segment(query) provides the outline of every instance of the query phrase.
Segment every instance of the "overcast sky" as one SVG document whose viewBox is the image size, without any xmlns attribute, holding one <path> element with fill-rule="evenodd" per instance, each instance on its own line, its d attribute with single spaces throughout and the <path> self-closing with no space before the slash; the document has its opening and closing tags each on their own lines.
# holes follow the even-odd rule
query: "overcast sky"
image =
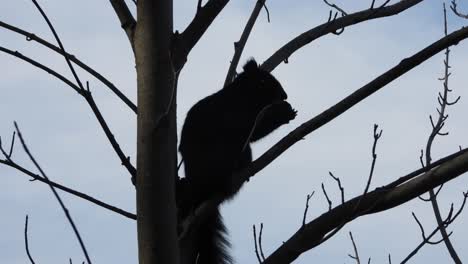
<svg viewBox="0 0 468 264">
<path fill-rule="evenodd" d="M 329 171 L 340 177 L 348 200 L 364 190 L 370 168 L 373 126 L 376 122 L 384 131 L 377 148 L 378 157 L 372 187 L 380 186 L 419 167 L 420 149 L 424 147 L 431 128 L 428 116 L 436 112 L 437 94 L 443 87 L 438 79 L 443 72 L 443 54 L 439 54 L 390 84 L 355 107 L 296 144 L 246 184 L 235 200 L 223 206 L 222 211 L 231 234 L 233 246 L 232 253 L 237 263 L 256 263 L 252 234 L 252 224 L 264 223 L 263 248 L 267 256 L 300 227 L 307 193 L 316 192 L 310 203 L 308 219 L 312 219 L 327 211 L 328 205 L 321 192 L 322 181 L 336 206 L 340 198 L 335 184 L 328 176 Z M 18 122 L 30 148 L 50 178 L 131 212 L 135 212 L 135 193 L 126 170 L 122 167 L 86 102 L 70 88 L 37 68 L 2 53 L 0 57 L 0 135 L 7 143 L 13 131 L 13 120 Z M 254 146 L 254 157 L 258 156 L 293 129 L 326 109 L 409 56 L 443 36 L 442 1 L 427 0 L 400 15 L 371 21 L 347 28 L 340 36 L 328 35 L 306 46 L 289 58 L 289 63 L 280 65 L 273 73 L 282 83 L 298 113 L 297 119 Z M 0 165 L 0 262 L 11 264 L 27 263 L 23 238 L 24 216 L 29 215 L 29 244 L 36 263 L 66 263 L 70 257 L 77 264 L 85 259 L 69 225 L 47 186 L 38 182 L 31 182 L 19 172 Z M 136 102 L 136 79 L 133 56 L 126 37 L 108 1 L 41 0 L 41 4 L 53 22 L 67 50 L 107 77 L 132 100 Z M 348 232 L 352 231 L 363 260 L 372 257 L 372 263 L 386 263 L 388 254 L 392 255 L 393 263 L 399 263 L 421 240 L 420 232 L 411 215 L 414 211 L 430 233 L 436 224 L 430 204 L 417 199 L 402 206 L 380 214 L 360 218 L 345 226 L 340 233 L 322 245 L 302 255 L 296 263 L 354 263 L 346 254 L 353 252 Z M 186 113 L 193 104 L 221 87 L 233 53 L 233 42 L 238 39 L 254 5 L 253 1 L 231 1 L 189 56 L 181 76 L 178 95 L 178 126 L 182 125 Z M 67 194 L 61 193 L 82 235 L 94 263 L 137 263 L 136 226 L 135 222 Z M 242 57 L 242 64 L 251 56 L 262 62 L 293 37 L 327 20 L 329 8 L 321 1 L 276 1 L 268 1 L 271 23 L 267 22 L 266 12 L 262 11 Z M 463 42 L 452 49 L 450 88 L 454 90 L 453 97 L 461 95 L 461 102 L 448 108 L 449 116 L 446 127 L 450 136 L 434 140 L 433 158 L 437 159 L 468 145 L 466 115 L 468 108 L 468 75 L 468 44 Z M 135 162 L 136 116 L 99 82 L 83 72 L 79 72 L 82 79 L 89 81 L 97 103 L 126 154 Z M 30 0 L 3 0 L 0 11 L 0 20 L 32 32 L 53 42 L 52 35 Z M 4 29 L 0 29 L 0 45 L 23 53 L 71 77 L 62 58 L 37 44 Z M 445 216 L 452 202 L 458 207 L 468 186 L 467 176 L 462 176 L 445 185 L 440 195 L 440 207 Z M 455 231 L 451 237 L 461 258 L 468 260 L 467 215 L 466 211 L 449 229 Z M 411 263 L 450 263 L 447 250 L 441 245 L 423 247 Z M 197 1 L 175 1 L 175 29 L 182 31 L 193 17 Z M 367 8 L 371 1 L 335 1 L 349 13 Z M 18 146 L 13 157 L 19 164 L 34 169 Z M 449 11 L 449 31 L 459 28 L 467 22 L 454 17 Z"/>
</svg>

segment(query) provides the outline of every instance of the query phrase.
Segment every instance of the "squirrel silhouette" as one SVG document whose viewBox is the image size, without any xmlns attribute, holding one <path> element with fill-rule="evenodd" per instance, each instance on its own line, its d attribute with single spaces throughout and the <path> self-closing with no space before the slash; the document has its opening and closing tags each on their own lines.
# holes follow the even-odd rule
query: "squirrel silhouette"
<svg viewBox="0 0 468 264">
<path fill-rule="evenodd" d="M 297 113 L 286 100 L 287 95 L 283 88 L 273 75 L 261 69 L 254 59 L 250 59 L 243 67 L 244 71 L 237 76 L 232 82 L 219 91 L 199 101 L 189 110 L 182 129 L 179 149 L 184 163 L 185 177 L 178 182 L 177 190 L 179 213 L 179 218 L 184 218 L 205 201 L 216 197 L 224 201 L 229 200 L 240 190 L 241 186 L 234 186 L 232 177 L 234 173 L 249 165 L 252 160 L 250 143 L 261 139 L 282 125 L 287 123 L 295 118 Z M 200 228 L 196 243 L 198 255 L 194 263 L 203 264 L 225 264 L 232 263 L 232 259 L 228 253 L 229 243 L 227 236 L 227 232 L 218 209 L 210 214 Z"/>
</svg>

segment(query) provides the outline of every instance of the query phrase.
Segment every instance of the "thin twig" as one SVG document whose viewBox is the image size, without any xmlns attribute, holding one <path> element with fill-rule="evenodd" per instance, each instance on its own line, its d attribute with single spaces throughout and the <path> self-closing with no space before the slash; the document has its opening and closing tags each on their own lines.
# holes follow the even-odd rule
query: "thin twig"
<svg viewBox="0 0 468 264">
<path fill-rule="evenodd" d="M 11 143 L 10 146 L 10 150 L 8 154 L 8 158 L 11 158 L 13 153 L 14 145 L 15 141 L 16 131 L 14 131 L 12 137 Z"/>
<path fill-rule="evenodd" d="M 0 51 L 16 57 L 29 63 L 36 67 L 41 69 L 52 75 L 66 84 L 74 90 L 79 94 L 87 101 L 93 112 L 98 121 L 117 155 L 118 155 L 121 161 L 122 165 L 126 167 L 126 168 L 132 176 L 136 175 L 136 170 L 131 163 L 129 157 L 125 155 L 119 145 L 110 129 L 96 104 L 91 94 L 91 92 L 86 90 L 79 87 L 62 75 L 42 64 L 22 54 L 17 51 L 13 51 L 4 47 L 0 46 Z"/>
<path fill-rule="evenodd" d="M 451 3 L 450 9 L 451 7 L 451 9 L 455 14 L 456 15 L 462 18 L 467 19 L 468 19 L 468 14 L 464 14 L 462 13 L 458 10 L 456 0 L 452 0 Z"/>
<path fill-rule="evenodd" d="M 48 17 L 43 10 L 39 4 L 36 0 L 32 0 L 32 1 L 46 22 L 53 35 L 63 54 L 66 54 L 66 51 L 53 25 L 50 21 Z M 80 88 L 84 90 L 84 87 L 73 66 L 68 56 L 63 56 L 65 59 L 67 64 L 75 79 L 75 80 Z"/>
<path fill-rule="evenodd" d="M 232 59 L 225 79 L 224 86 L 225 87 L 232 82 L 236 74 L 236 69 L 247 41 L 260 12 L 265 3 L 266 0 L 257 0 L 256 4 L 241 35 L 240 40 L 234 43 L 234 47 L 235 51 Z"/>
<path fill-rule="evenodd" d="M 126 217 L 131 219 L 136 220 L 136 215 L 101 201 L 84 193 L 75 190 L 60 184 L 53 181 L 48 180 L 28 170 L 16 163 L 12 159 L 8 160 L 0 160 L 0 164 L 3 164 L 15 169 L 32 178 L 33 179 L 52 186 L 57 189 L 59 189 L 70 194 L 90 202 L 96 205 L 119 214 Z"/>
<path fill-rule="evenodd" d="M 360 264 L 360 259 L 357 248 L 356 244 L 353 237 L 352 232 L 349 232 L 350 239 L 351 239 L 354 251 L 354 256 L 350 254 L 348 254 L 349 257 L 355 260 L 357 264 Z"/>
<path fill-rule="evenodd" d="M 453 32 L 446 37 L 441 38 L 413 55 L 404 59 L 397 65 L 387 71 L 354 92 L 342 100 L 301 125 L 284 137 L 241 172 L 239 172 L 238 180 L 244 182 L 254 175 L 273 161 L 294 144 L 300 141 L 306 136 L 310 134 L 314 131 L 320 128 L 384 87 L 391 82 L 409 71 L 447 47 L 458 43 L 468 37 L 468 29 L 466 27 Z"/>
<path fill-rule="evenodd" d="M 259 246 L 261 257 L 262 257 L 262 261 L 266 260 L 265 259 L 265 257 L 263 251 L 262 243 L 263 227 L 263 223 L 260 224 L 259 240 Z"/>
<path fill-rule="evenodd" d="M 364 194 L 366 194 L 368 192 L 372 179 L 375 167 L 377 157 L 376 150 L 377 144 L 382 134 L 383 130 L 380 130 L 380 132 L 377 132 L 378 128 L 378 124 L 374 124 L 374 129 L 373 136 L 374 140 L 372 148 L 372 161 L 369 175 L 365 190 L 364 189 Z"/>
<path fill-rule="evenodd" d="M 448 83 L 450 74 L 449 71 L 450 66 L 449 64 L 450 54 L 450 50 L 448 47 L 445 49 L 444 72 L 444 77 L 439 80 L 443 80 L 443 95 L 438 94 L 438 101 L 440 105 L 440 110 L 437 110 L 439 115 L 437 120 L 434 124 L 432 117 L 430 118 L 431 122 L 433 128 L 428 138 L 426 148 L 426 155 L 425 166 L 431 164 L 432 159 L 431 155 L 432 145 L 434 140 L 437 135 L 445 135 L 439 131 L 444 127 L 448 115 L 445 114 L 448 101 L 449 86 Z M 462 263 L 456 251 L 451 242 L 444 225 L 437 200 L 437 196 L 434 190 L 430 190 L 429 193 L 431 203 L 437 223 L 438 223 L 441 235 L 449 253 L 455 263 L 460 264 Z M 448 34 L 447 17 L 445 3 L 443 4 L 444 24 L 444 35 L 447 36 Z"/>
<path fill-rule="evenodd" d="M 68 210 L 57 192 L 53 186 L 49 184 L 49 186 L 55 197 L 56 198 L 65 214 L 65 215 L 71 226 L 73 230 L 83 252 L 88 263 L 88 264 L 92 264 L 87 251 L 85 245 L 77 228 Z M 35 166 L 39 171 L 43 178 L 50 180 L 30 152 L 23 138 L 20 130 L 16 122 L 14 122 L 15 128 L 19 138 L 22 146 L 25 152 L 28 156 Z"/>
<path fill-rule="evenodd" d="M 347 15 L 347 12 L 346 12 L 341 8 L 335 4 L 332 4 L 327 1 L 328 0 L 323 0 L 325 3 L 326 4 L 332 8 L 336 9 L 337 10 L 343 14 L 341 15 Z"/>
<path fill-rule="evenodd" d="M 332 208 L 332 201 L 330 200 L 328 195 L 326 191 L 323 182 L 321 185 L 322 191 L 327 201 L 328 205 L 329 212 Z"/>
<path fill-rule="evenodd" d="M 137 106 L 127 97 L 110 81 L 95 70 L 77 58 L 73 55 L 69 53 L 64 53 L 60 48 L 38 36 L 32 33 L 26 31 L 22 29 L 6 23 L 1 21 L 0 22 L 0 26 L 11 31 L 19 34 L 25 36 L 28 41 L 34 41 L 63 56 L 67 57 L 74 63 L 103 83 L 106 86 L 119 98 L 135 113 L 137 113 Z"/>
<path fill-rule="evenodd" d="M 28 235 L 28 216 L 27 214 L 25 218 L 24 235 L 25 247 L 27 255 L 31 264 L 35 264 L 35 262 L 32 257 L 29 250 Z"/>
<path fill-rule="evenodd" d="M 412 7 L 422 2 L 424 0 L 403 0 L 389 6 L 382 6 L 376 9 L 368 9 L 353 13 L 333 20 L 333 23 L 327 22 L 322 24 L 299 35 L 295 38 L 287 43 L 268 58 L 261 66 L 264 70 L 272 71 L 281 63 L 292 56 L 291 55 L 301 48 L 315 40 L 325 35 L 336 32 L 336 31 L 346 27 L 370 20 L 395 15 Z"/>
<path fill-rule="evenodd" d="M 256 229 L 255 225 L 253 225 L 253 233 L 254 241 L 255 251 L 257 259 L 260 264 L 262 263 L 262 260 L 259 253 L 257 244 Z"/>
<path fill-rule="evenodd" d="M 408 255 L 400 264 L 404 264 L 408 262 L 412 257 L 416 255 L 419 250 L 426 244 L 428 244 L 430 239 L 439 232 L 440 228 L 439 224 L 429 235 L 430 236 L 424 237 L 423 235 L 423 241 L 411 252 Z M 468 197 L 468 192 L 464 192 L 463 195 L 463 200 L 462 204 L 458 210 L 454 215 L 450 213 L 447 217 L 443 222 L 444 226 L 447 226 L 454 222 L 461 213 L 463 210 L 466 203 L 466 201 Z"/>
<path fill-rule="evenodd" d="M 306 201 L 306 203 L 303 215 L 302 226 L 305 226 L 306 222 L 306 219 L 309 206 L 309 202 L 310 198 L 314 195 L 315 191 L 314 190 L 311 194 L 307 194 Z"/>
<path fill-rule="evenodd" d="M 130 164 L 129 157 L 126 157 L 120 149 L 120 147 L 112 133 L 109 128 L 100 111 L 95 103 L 88 86 L 86 90 L 76 72 L 68 56 L 64 55 L 67 53 L 62 42 L 57 33 L 53 25 L 36 0 L 32 0 L 32 1 L 41 14 L 48 25 L 63 54 L 69 68 L 73 75 L 78 86 L 83 93 L 80 93 L 86 100 L 92 109 L 101 126 L 109 140 L 111 144 L 121 160 L 123 166 L 125 166 L 132 176 L 132 181 L 135 186 L 135 179 L 136 171 L 132 165 Z"/>
<path fill-rule="evenodd" d="M 335 177 L 332 172 L 329 171 L 329 173 L 330 177 L 331 177 L 336 181 L 341 194 L 341 201 L 343 204 L 345 200 L 344 189 L 342 186 L 341 182 L 339 178 L 340 177 Z"/>
</svg>

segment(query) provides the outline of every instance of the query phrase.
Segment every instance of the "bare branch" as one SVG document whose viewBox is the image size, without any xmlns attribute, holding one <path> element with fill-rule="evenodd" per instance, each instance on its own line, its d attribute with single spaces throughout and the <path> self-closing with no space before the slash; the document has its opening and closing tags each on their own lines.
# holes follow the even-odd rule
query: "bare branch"
<svg viewBox="0 0 468 264">
<path fill-rule="evenodd" d="M 173 57 L 175 68 L 176 70 L 181 68 L 185 64 L 188 55 L 193 48 L 201 38 L 211 24 L 217 16 L 223 9 L 230 0 L 209 0 L 204 6 L 198 9 L 193 20 L 188 26 L 176 39 L 175 46 L 174 48 L 176 52 Z"/>
<path fill-rule="evenodd" d="M 359 196 L 354 198 L 343 204 L 336 207 L 310 222 L 304 228 L 300 228 L 290 239 L 285 242 L 271 255 L 264 262 L 265 264 L 270 263 L 290 263 L 302 253 L 314 247 L 321 242 L 324 236 L 331 231 L 360 216 L 384 211 L 404 203 L 433 188 L 458 176 L 468 171 L 468 152 L 454 159 L 444 163 L 438 167 L 392 189 L 383 188 L 379 188 L 365 195 L 365 197 Z M 359 207 L 355 206 L 359 203 Z"/>
<path fill-rule="evenodd" d="M 306 222 L 307 214 L 309 206 L 309 202 L 312 196 L 313 196 L 315 192 L 314 190 L 311 194 L 307 194 L 306 201 L 306 203 L 303 215 L 302 226 L 305 226 Z"/>
<path fill-rule="evenodd" d="M 348 254 L 348 256 L 355 260 L 357 264 L 360 264 L 360 259 L 357 248 L 356 244 L 353 237 L 352 232 L 349 232 L 349 235 L 353 246 L 354 252 L 354 256 L 350 254 Z"/>
<path fill-rule="evenodd" d="M 124 30 L 130 43 L 133 50 L 135 52 L 134 41 L 135 30 L 136 26 L 136 22 L 127 5 L 124 0 L 110 0 L 110 2 L 121 24 L 122 29 Z"/>
<path fill-rule="evenodd" d="M 262 155 L 243 171 L 239 173 L 240 180 L 245 181 L 252 176 L 265 167 L 294 144 L 303 139 L 307 135 L 331 121 L 391 82 L 409 71 L 447 47 L 456 44 L 460 41 L 468 37 L 468 28 L 462 28 L 437 41 L 415 54 L 403 60 L 397 65 L 383 74 L 373 80 L 322 113 L 306 122 L 291 132 Z"/>
<path fill-rule="evenodd" d="M 254 224 L 253 227 L 253 236 L 254 240 L 255 252 L 257 259 L 260 264 L 262 263 L 262 260 L 259 253 L 257 239 L 256 232 L 256 228 Z"/>
<path fill-rule="evenodd" d="M 282 62 L 289 58 L 294 52 L 315 40 L 323 36 L 346 27 L 352 25 L 369 20 L 384 17 L 395 15 L 400 13 L 423 1 L 424 0 L 401 0 L 395 4 L 375 9 L 369 9 L 350 14 L 330 21 L 303 33 L 286 44 L 267 59 L 261 66 L 265 70 L 272 71 Z"/>
<path fill-rule="evenodd" d="M 261 253 L 262 261 L 266 260 L 265 259 L 265 255 L 264 257 L 262 242 L 263 232 L 263 223 L 260 223 L 259 241 L 260 255 Z"/>
<path fill-rule="evenodd" d="M 92 110 L 112 146 L 114 150 L 119 157 L 121 161 L 123 166 L 125 166 L 133 178 L 136 174 L 136 170 L 131 163 L 129 157 L 125 155 L 119 145 L 110 129 L 96 104 L 94 100 L 90 91 L 82 89 L 66 78 L 62 75 L 38 62 L 28 57 L 23 55 L 19 52 L 10 50 L 1 46 L 0 47 L 0 51 L 16 57 L 27 62 L 40 69 L 43 70 L 57 78 L 69 86 L 73 89 L 85 99 Z"/>
<path fill-rule="evenodd" d="M 104 208 L 124 216 L 131 219 L 136 220 L 136 215 L 116 207 L 101 201 L 86 194 L 75 190 L 60 184 L 53 181 L 48 180 L 30 171 L 19 165 L 12 160 L 0 160 L 0 164 L 3 164 L 15 169 L 32 178 L 33 179 L 52 186 L 57 189 L 59 189 L 63 191 L 90 202 Z"/>
<path fill-rule="evenodd" d="M 59 46 L 61 51 L 66 55 L 66 51 L 53 25 L 49 19 L 36 0 L 32 0 L 33 3 L 41 14 L 47 24 Z M 66 56 L 64 56 L 65 59 L 67 64 L 75 79 L 78 85 L 81 89 L 84 89 L 84 87 L 74 68 L 71 63 L 70 59 Z"/>
<path fill-rule="evenodd" d="M 372 179 L 375 167 L 377 157 L 376 150 L 377 144 L 382 134 L 383 130 L 380 130 L 380 132 L 377 132 L 378 126 L 377 124 L 374 124 L 374 128 L 373 135 L 374 141 L 372 149 L 372 160 L 371 167 L 368 179 L 364 193 L 365 194 L 368 192 Z"/>
<path fill-rule="evenodd" d="M 451 6 L 450 7 L 454 13 L 458 16 L 462 18 L 468 19 L 468 14 L 464 14 L 459 11 L 458 10 L 456 0 L 452 0 L 451 2 Z"/>
<path fill-rule="evenodd" d="M 329 122 L 386 85 L 447 47 L 455 44 L 468 37 L 468 28 L 462 28 L 437 41 L 410 57 L 403 60 L 397 65 L 350 95 L 338 103 L 297 128 L 282 139 L 245 169 L 233 176 L 233 184 L 240 186 L 247 180 L 265 167 L 295 143 L 301 140 L 307 135 Z M 380 210 L 386 206 L 390 208 L 413 198 L 413 192 L 417 192 L 416 196 L 426 192 L 419 189 L 429 190 L 426 185 L 437 186 L 462 173 L 458 171 L 436 175 L 443 178 L 437 181 L 430 181 L 419 183 L 421 177 L 414 178 L 427 170 L 420 169 L 370 193 L 362 200 L 362 204 L 356 208 L 360 196 L 345 203 L 324 214 L 321 219 L 335 218 L 335 222 L 326 223 L 318 220 L 313 226 L 322 227 L 324 232 L 316 235 L 309 246 L 313 247 L 331 237 L 326 234 L 333 230 L 332 234 L 336 233 L 344 224 L 342 218 L 336 221 L 338 216 L 349 215 L 352 211 L 354 216 L 365 213 L 371 213 L 370 208 L 376 206 L 376 197 L 387 197 L 376 193 L 400 194 L 396 196 L 391 196 L 394 200 L 382 206 Z M 196 211 L 194 216 L 184 221 L 182 233 L 178 240 L 183 239 L 185 234 L 205 218 L 209 211 L 214 209 L 221 201 L 218 197 L 203 203 Z M 444 164 L 454 164 L 463 166 L 456 161 L 468 157 L 466 149 L 437 161 L 437 166 Z M 289 263 L 301 253 L 293 249 L 294 253 L 289 252 L 287 248 L 280 247 L 272 256 L 281 259 L 285 259 L 289 261 L 277 263 Z M 389 192 L 394 189 L 406 191 L 404 196 L 399 192 Z M 437 167 L 433 163 L 430 168 Z M 298 239 L 295 235 L 291 240 Z M 432 175 L 428 171 L 426 175 Z"/>
<path fill-rule="evenodd" d="M 76 236 L 79 243 L 83 252 L 88 263 L 88 264 L 92 264 L 85 246 L 80 234 L 68 210 L 57 192 L 53 186 L 49 184 L 49 186 L 55 197 L 59 203 Z M 33 156 L 30 152 L 23 138 L 20 130 L 16 122 L 14 124 L 19 138 L 22 146 L 25 152 L 28 156 L 35 166 L 39 171 L 43 178 L 47 180 L 49 180 L 49 179 L 42 169 Z"/>
<path fill-rule="evenodd" d="M 234 49 L 235 51 L 232 59 L 230 65 L 224 84 L 224 87 L 231 83 L 234 78 L 236 74 L 236 69 L 245 46 L 251 32 L 260 12 L 265 3 L 266 0 L 257 0 L 256 4 L 244 29 L 239 40 L 234 43 Z"/>
<path fill-rule="evenodd" d="M 432 145 L 434 140 L 437 135 L 446 135 L 449 133 L 440 133 L 441 129 L 443 128 L 448 117 L 445 113 L 448 101 L 449 85 L 448 83 L 450 74 L 449 69 L 450 50 L 448 46 L 445 50 L 444 71 L 444 77 L 442 78 L 443 84 L 443 94 L 438 93 L 438 101 L 440 105 L 440 110 L 438 110 L 439 115 L 435 125 L 431 117 L 431 123 L 433 128 L 428 138 L 426 148 L 426 160 L 425 164 L 426 166 L 430 164 L 432 159 L 431 154 Z M 442 238 L 451 257 L 456 264 L 460 264 L 462 263 L 455 249 L 452 244 L 445 228 L 444 221 L 441 215 L 437 199 L 437 195 L 434 190 L 430 190 L 429 193 L 430 200 L 440 231 Z M 448 35 L 447 17 L 445 3 L 443 4 L 444 24 L 444 36 Z M 442 190 L 440 187 L 438 191 Z"/>
<path fill-rule="evenodd" d="M 413 256 L 417 254 L 417 253 L 424 245 L 428 244 L 430 239 L 436 234 L 439 232 L 440 228 L 438 225 L 428 237 L 423 236 L 423 241 L 411 252 L 408 255 L 400 264 L 404 264 L 408 262 Z M 452 213 L 450 213 L 444 221 L 444 226 L 447 226 L 454 222 L 455 219 L 460 215 L 463 210 L 466 203 L 468 193 L 463 193 L 464 198 L 462 204 L 456 214 L 452 216 L 451 217 Z"/>
<path fill-rule="evenodd" d="M 14 131 L 12 137 L 11 143 L 10 146 L 10 150 L 8 154 L 8 158 L 11 158 L 13 153 L 14 146 L 15 140 L 16 131 Z"/>
<path fill-rule="evenodd" d="M 66 53 L 58 47 L 53 44 L 34 34 L 29 32 L 1 21 L 0 22 L 0 26 L 11 31 L 19 34 L 25 36 L 28 41 L 35 41 L 40 44 L 59 54 L 66 57 L 71 61 L 93 76 L 104 84 L 130 108 L 137 114 L 137 106 L 127 97 L 111 82 L 95 70 L 80 60 L 70 53 Z"/>
<path fill-rule="evenodd" d="M 25 218 L 24 235 L 25 247 L 28 258 L 31 263 L 31 264 L 35 264 L 35 263 L 31 255 L 29 250 L 28 239 L 28 216 L 27 214 Z"/>
<path fill-rule="evenodd" d="M 341 201 L 343 204 L 345 200 L 344 193 L 344 188 L 342 187 L 341 182 L 339 178 L 340 177 L 335 177 L 332 172 L 329 172 L 330 177 L 331 177 L 336 181 L 341 194 Z"/>
<path fill-rule="evenodd" d="M 347 15 L 347 12 L 346 12 L 341 8 L 335 4 L 332 4 L 327 1 L 328 0 L 322 0 L 324 1 L 326 5 L 330 6 L 330 7 L 335 9 L 342 13 L 343 16 Z"/>
<path fill-rule="evenodd" d="M 321 185 L 322 191 L 324 195 L 325 199 L 326 198 L 328 205 L 328 210 L 330 211 L 332 208 L 332 202 L 329 198 L 329 197 L 326 191 L 323 182 Z"/>
</svg>

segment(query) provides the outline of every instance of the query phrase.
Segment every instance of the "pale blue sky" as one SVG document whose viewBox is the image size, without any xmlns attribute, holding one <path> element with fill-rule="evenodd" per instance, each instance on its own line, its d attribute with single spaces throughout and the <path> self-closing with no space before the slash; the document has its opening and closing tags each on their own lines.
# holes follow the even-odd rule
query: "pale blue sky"
<svg viewBox="0 0 468 264">
<path fill-rule="evenodd" d="M 379 155 L 372 187 L 380 186 L 419 167 L 419 153 L 430 131 L 429 115 L 435 112 L 436 96 L 442 85 L 437 79 L 443 72 L 442 58 L 441 53 L 397 80 L 332 122 L 305 138 L 247 183 L 235 200 L 222 208 L 232 237 L 233 247 L 232 253 L 237 263 L 256 263 L 251 226 L 264 222 L 263 246 L 266 256 L 295 232 L 301 223 L 306 194 L 315 190 L 316 194 L 310 201 L 309 220 L 326 211 L 327 207 L 319 186 L 323 181 L 335 202 L 340 202 L 334 183 L 327 175 L 331 170 L 343 181 L 348 199 L 363 192 L 371 160 L 372 130 L 376 122 L 384 131 L 377 150 Z M 70 88 L 37 69 L 5 54 L 0 54 L 0 72 L 6 73 L 0 81 L 0 135 L 6 142 L 12 132 L 14 119 L 18 122 L 32 151 L 52 179 L 130 211 L 135 211 L 135 192 L 124 169 L 113 151 L 86 103 Z M 343 34 L 326 36 L 303 48 L 273 72 L 288 92 L 291 104 L 300 111 L 297 119 L 254 146 L 254 155 L 257 156 L 294 128 L 324 110 L 399 62 L 442 36 L 442 1 L 427 0 L 398 16 L 375 20 L 347 28 Z M 0 166 L 0 209 L 3 213 L 0 219 L 0 262 L 11 264 L 27 263 L 23 242 L 24 214 L 30 215 L 30 249 L 37 263 L 66 263 L 69 257 L 79 264 L 84 258 L 69 226 L 47 186 L 37 182 L 29 182 L 28 178 L 16 171 Z M 136 97 L 134 62 L 128 42 L 108 1 L 41 0 L 41 4 L 55 25 L 67 49 L 107 77 L 134 101 Z M 372 263 L 385 263 L 390 252 L 394 263 L 399 263 L 422 239 L 411 215 L 414 210 L 429 231 L 435 226 L 430 204 L 416 200 L 391 211 L 361 218 L 348 225 L 335 237 L 300 257 L 296 263 L 354 263 L 346 254 L 353 252 L 347 231 L 352 231 L 363 259 L 372 258 Z M 255 1 L 231 1 L 191 54 L 181 76 L 178 101 L 179 113 L 178 125 L 182 124 L 186 111 L 198 100 L 219 89 L 223 82 L 233 51 L 233 42 L 238 39 Z M 136 226 L 134 222 L 69 195 L 61 194 L 80 230 L 94 263 L 137 263 Z M 252 56 L 261 62 L 294 36 L 327 20 L 329 8 L 321 1 L 276 1 L 267 1 L 272 23 L 267 22 L 263 11 L 253 31 L 241 62 Z M 453 48 L 451 88 L 462 97 L 460 103 L 448 109 L 450 116 L 447 125 L 450 136 L 435 140 L 433 158 L 437 158 L 468 145 L 466 115 L 468 108 L 467 43 L 463 42 Z M 80 71 L 81 79 L 89 81 L 97 102 L 125 152 L 135 160 L 135 115 L 93 78 Z M 48 28 L 30 1 L 3 1 L 0 13 L 0 20 L 33 32 L 53 42 Z M 0 45 L 22 52 L 69 76 L 63 58 L 13 33 L 0 29 Z M 451 203 L 460 204 L 462 191 L 468 190 L 466 175 L 447 184 L 440 195 L 443 214 L 447 212 Z M 456 231 L 451 237 L 462 259 L 468 259 L 465 212 L 449 229 Z M 450 259 L 443 245 L 425 247 L 412 263 L 448 263 Z M 193 17 L 197 1 L 175 1 L 175 26 L 181 31 Z M 335 1 L 350 13 L 367 7 L 371 1 Z M 18 147 L 13 158 L 28 168 L 34 168 Z M 450 30 L 457 29 L 467 23 L 449 14 Z"/>
</svg>

